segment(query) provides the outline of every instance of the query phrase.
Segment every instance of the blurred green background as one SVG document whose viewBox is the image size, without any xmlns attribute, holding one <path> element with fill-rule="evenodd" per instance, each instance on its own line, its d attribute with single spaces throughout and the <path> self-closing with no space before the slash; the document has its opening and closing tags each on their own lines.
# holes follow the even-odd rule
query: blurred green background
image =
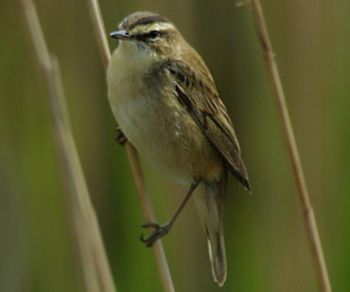
<svg viewBox="0 0 350 292">
<path fill-rule="evenodd" d="M 161 13 L 173 21 L 189 41 L 202 55 L 214 75 L 223 100 L 229 108 L 250 174 L 254 195 L 248 196 L 234 179 L 230 179 L 225 216 L 225 230 L 228 258 L 228 280 L 221 290 L 213 283 L 207 256 L 206 242 L 192 202 L 185 210 L 169 236 L 163 240 L 177 291 L 295 292 L 318 291 L 317 282 L 286 151 L 273 99 L 268 85 L 261 51 L 256 37 L 249 5 L 237 8 L 235 1 L 184 0 L 172 1 L 113 1 L 103 0 L 101 7 L 107 30 L 114 30 L 123 17 L 136 10 L 149 10 Z M 0 1 L 0 260 L 0 292 L 59 292 L 82 291 L 74 246 L 74 238 L 67 208 L 67 197 L 59 175 L 47 98 L 26 32 L 19 1 Z M 349 19 L 350 3 L 345 1 L 267 0 L 263 4 L 279 66 L 317 219 L 330 276 L 334 291 L 350 291 L 350 126 L 349 103 L 350 81 L 350 48 Z M 36 1 L 39 14 L 50 49 L 59 59 L 77 146 L 99 220 L 110 261 L 119 291 L 162 292 L 152 250 L 145 248 L 138 240 L 143 222 L 134 184 L 124 150 L 114 142 L 115 125 L 106 96 L 105 72 L 101 63 L 85 0 L 40 1 Z M 152 195 L 158 220 L 165 222 L 182 198 L 185 190 L 168 181 L 143 162 L 148 188 Z M 111 48 L 115 48 L 116 42 L 110 42 Z"/>
</svg>

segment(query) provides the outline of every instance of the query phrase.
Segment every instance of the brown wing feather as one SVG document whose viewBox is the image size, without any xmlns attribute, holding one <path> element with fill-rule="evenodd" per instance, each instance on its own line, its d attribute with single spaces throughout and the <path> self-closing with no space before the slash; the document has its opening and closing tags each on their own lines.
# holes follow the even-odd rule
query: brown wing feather
<svg viewBox="0 0 350 292">
<path fill-rule="evenodd" d="M 177 60 L 168 60 L 165 67 L 176 80 L 174 85 L 178 99 L 181 104 L 185 106 L 187 110 L 225 161 L 228 168 L 248 190 L 251 190 L 245 165 L 242 158 L 238 141 L 236 137 L 232 123 L 227 113 L 226 108 L 220 99 L 213 80 L 208 70 L 202 61 L 198 60 L 200 68 L 199 73 L 195 74 L 191 68 L 182 62 Z"/>
</svg>

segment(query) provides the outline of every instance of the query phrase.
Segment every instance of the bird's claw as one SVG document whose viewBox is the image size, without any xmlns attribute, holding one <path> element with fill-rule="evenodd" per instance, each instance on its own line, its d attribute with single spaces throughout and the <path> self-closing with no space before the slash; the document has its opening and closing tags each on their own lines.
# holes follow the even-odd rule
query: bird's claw
<svg viewBox="0 0 350 292">
<path fill-rule="evenodd" d="M 145 243 L 147 247 L 151 247 L 155 241 L 156 241 L 164 236 L 169 232 L 170 226 L 169 224 L 166 224 L 162 226 L 156 223 L 150 222 L 142 225 L 143 228 L 150 228 L 154 230 L 149 236 L 145 237 L 144 238 L 144 234 L 141 235 L 140 240 Z"/>
<path fill-rule="evenodd" d="M 115 141 L 116 139 L 117 143 L 123 146 L 127 141 L 127 138 L 120 128 L 118 127 L 116 130 L 115 137 Z"/>
</svg>

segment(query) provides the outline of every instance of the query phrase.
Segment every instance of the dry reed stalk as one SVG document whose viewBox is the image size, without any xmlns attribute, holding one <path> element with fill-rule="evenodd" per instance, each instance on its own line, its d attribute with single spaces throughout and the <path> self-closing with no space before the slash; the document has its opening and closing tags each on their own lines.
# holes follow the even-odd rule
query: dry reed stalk
<svg viewBox="0 0 350 292">
<path fill-rule="evenodd" d="M 51 56 L 48 50 L 39 20 L 34 4 L 31 0 L 21 0 L 23 6 L 25 18 L 30 38 L 33 46 L 37 61 L 47 88 L 54 129 L 54 135 L 56 139 L 56 145 L 59 155 L 59 160 L 61 167 L 63 182 L 67 186 L 69 193 L 69 199 L 71 210 L 73 223 L 77 234 L 77 247 L 80 257 L 83 278 L 86 291 L 91 292 L 116 292 L 115 286 L 106 255 L 96 216 L 90 197 L 80 162 L 74 139 L 72 134 L 71 127 L 65 102 L 65 97 L 58 65 L 56 59 Z"/>
<path fill-rule="evenodd" d="M 294 133 L 289 114 L 285 96 L 276 61 L 262 9 L 261 5 L 259 0 L 251 0 L 251 4 L 252 8 L 258 37 L 265 56 L 265 61 L 274 95 L 276 99 L 277 109 L 280 116 L 286 143 L 288 150 L 296 185 L 298 190 L 298 197 L 302 207 L 304 223 L 306 228 L 316 267 L 317 267 L 319 283 L 322 291 L 325 292 L 331 292 L 332 290 L 328 274 L 320 238 L 312 205 L 310 199 L 302 167 Z"/>
<path fill-rule="evenodd" d="M 151 199 L 146 189 L 144 178 L 136 149 L 131 144 L 127 142 L 125 146 L 128 158 L 132 171 L 138 194 L 139 200 L 141 204 L 146 222 L 155 222 L 155 217 L 152 204 Z M 88 4 L 92 23 L 94 28 L 97 42 L 100 52 L 102 61 L 105 68 L 107 68 L 111 55 L 106 36 L 106 32 L 102 18 L 98 0 L 88 0 Z M 170 292 L 174 292 L 175 290 L 166 257 L 161 240 L 159 240 L 152 246 L 154 251 L 159 272 L 164 291 Z"/>
</svg>

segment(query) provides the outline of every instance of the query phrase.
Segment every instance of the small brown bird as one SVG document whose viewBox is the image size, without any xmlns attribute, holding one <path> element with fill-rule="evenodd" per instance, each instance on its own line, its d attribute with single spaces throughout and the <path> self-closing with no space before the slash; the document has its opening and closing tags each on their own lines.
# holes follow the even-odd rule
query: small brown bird
<svg viewBox="0 0 350 292">
<path fill-rule="evenodd" d="M 126 17 L 119 26 L 119 30 L 111 33 L 110 36 L 119 40 L 119 45 L 113 53 L 108 69 L 107 76 L 109 99 L 114 116 L 120 127 L 119 137 L 125 137 L 144 156 L 163 173 L 175 180 L 190 187 L 185 198 L 168 223 L 162 226 L 155 223 L 146 223 L 144 227 L 154 229 L 150 236 L 142 239 L 149 247 L 157 240 L 168 233 L 175 220 L 196 188 L 200 186 L 195 196 L 202 223 L 208 239 L 209 254 L 215 281 L 222 286 L 226 278 L 226 261 L 223 230 L 223 212 L 227 173 L 232 173 L 249 192 L 250 188 L 247 171 L 241 156 L 241 150 L 225 106 L 220 98 L 211 74 L 200 56 L 186 41 L 174 25 L 167 19 L 157 14 L 148 12 L 136 12 Z"/>
</svg>

